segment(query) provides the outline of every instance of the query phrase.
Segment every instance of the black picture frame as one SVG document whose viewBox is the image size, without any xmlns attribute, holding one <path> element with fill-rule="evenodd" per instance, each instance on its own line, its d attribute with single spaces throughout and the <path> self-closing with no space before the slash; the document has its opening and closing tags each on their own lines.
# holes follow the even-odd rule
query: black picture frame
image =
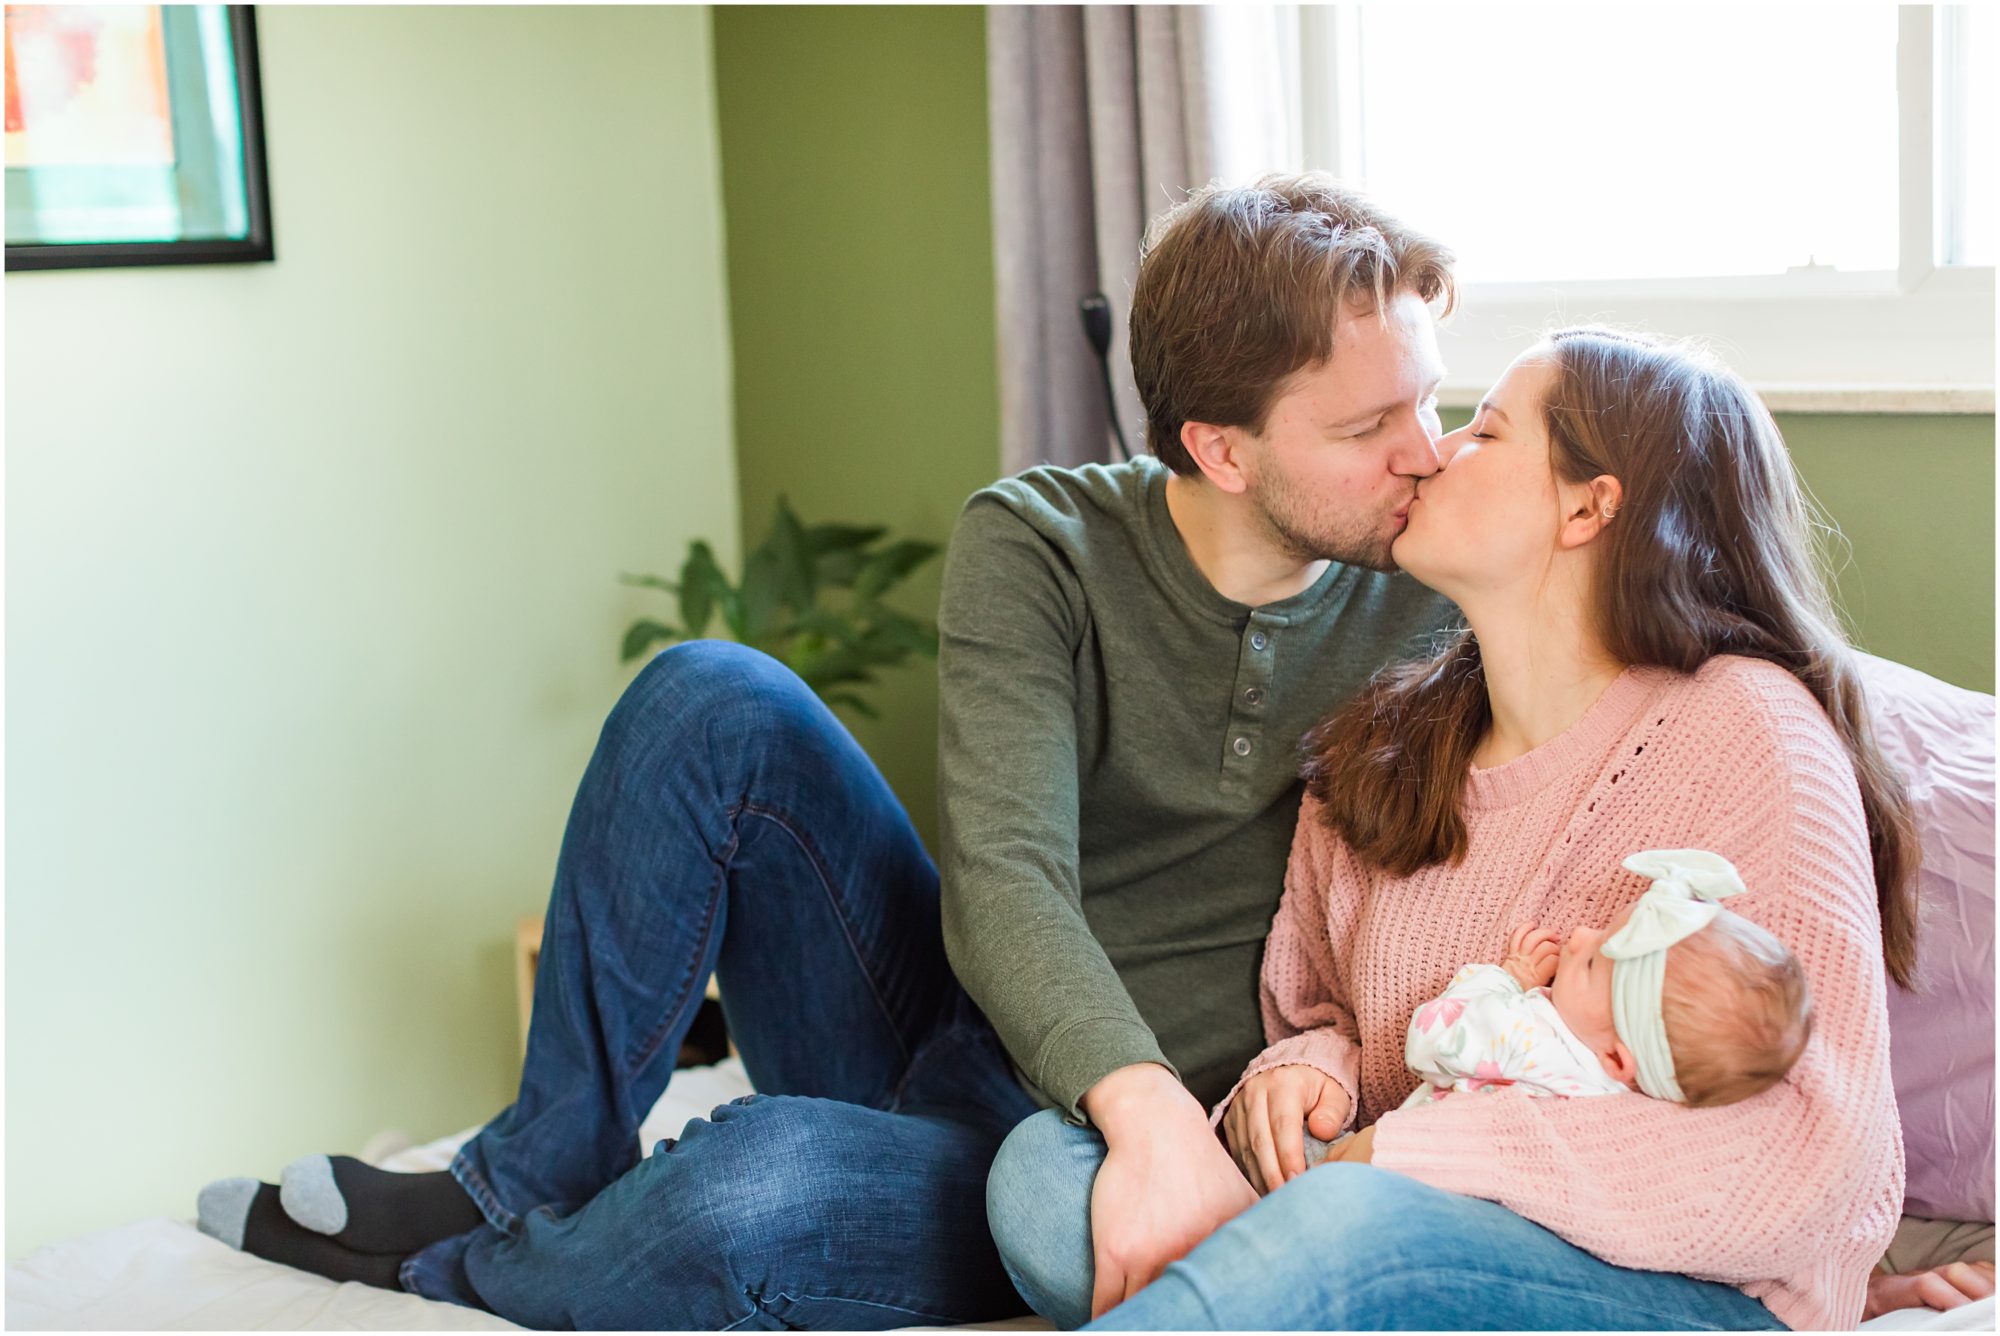
<svg viewBox="0 0 2000 1336">
<path fill-rule="evenodd" d="M 240 239 L 195 239 L 168 241 L 6 244 L 5 271 L 17 271 L 195 264 L 233 264 L 275 261 L 275 257 L 254 5 L 225 5 L 232 50 L 242 151 L 247 235 Z"/>
</svg>

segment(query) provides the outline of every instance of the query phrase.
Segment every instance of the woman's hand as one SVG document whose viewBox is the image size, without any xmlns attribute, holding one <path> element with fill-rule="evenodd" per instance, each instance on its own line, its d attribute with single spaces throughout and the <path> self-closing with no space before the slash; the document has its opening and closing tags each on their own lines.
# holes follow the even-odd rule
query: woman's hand
<svg viewBox="0 0 2000 1336">
<path fill-rule="evenodd" d="M 1510 937 L 1508 954 L 1502 966 L 1525 990 L 1548 985 L 1554 981 L 1561 950 L 1560 941 L 1553 931 L 1526 924 L 1514 930 Z"/>
<path fill-rule="evenodd" d="M 1224 1115 L 1222 1126 L 1226 1142 L 1246 1178 L 1261 1196 L 1305 1172 L 1304 1133 L 1309 1129 L 1319 1140 L 1332 1141 L 1346 1124 L 1351 1112 L 1351 1099 L 1341 1084 L 1315 1067 L 1291 1063 L 1261 1072 L 1245 1081 Z"/>
<path fill-rule="evenodd" d="M 1348 1163 L 1367 1164 L 1372 1163 L 1372 1147 L 1376 1124 L 1371 1125 L 1346 1140 L 1327 1157 L 1326 1163 Z"/>
<path fill-rule="evenodd" d="M 1863 1321 L 1900 1309 L 1923 1307 L 1939 1310 L 1950 1309 L 1995 1294 L 1995 1268 L 1993 1262 L 1955 1262 L 1925 1271 L 1906 1274 L 1874 1274 L 1868 1282 Z"/>
</svg>

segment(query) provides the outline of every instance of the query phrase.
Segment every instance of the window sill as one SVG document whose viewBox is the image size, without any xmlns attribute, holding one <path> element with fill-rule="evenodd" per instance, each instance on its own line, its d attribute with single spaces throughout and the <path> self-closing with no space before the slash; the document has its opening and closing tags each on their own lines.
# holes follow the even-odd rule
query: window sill
<svg viewBox="0 0 2000 1336">
<path fill-rule="evenodd" d="M 1776 383 L 1754 387 L 1773 414 L 1845 414 L 1990 415 L 1996 411 L 1996 390 L 1990 386 L 1884 384 L 1880 385 L 1822 385 Z M 1440 406 L 1449 409 L 1474 410 L 1488 387 L 1447 385 L 1439 390 Z"/>
</svg>

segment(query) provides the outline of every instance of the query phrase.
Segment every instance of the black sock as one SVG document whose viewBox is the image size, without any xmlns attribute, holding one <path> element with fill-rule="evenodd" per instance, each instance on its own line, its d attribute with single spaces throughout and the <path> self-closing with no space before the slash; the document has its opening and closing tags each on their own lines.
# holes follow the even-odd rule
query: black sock
<svg viewBox="0 0 2000 1336">
<path fill-rule="evenodd" d="M 472 1199 L 449 1172 L 401 1173 L 380 1169 L 348 1156 L 308 1156 L 285 1167 L 282 1178 L 282 1207 L 295 1223 L 358 1252 L 406 1254 L 480 1226 L 485 1219 Z"/>
<path fill-rule="evenodd" d="M 249 1208 L 242 1235 L 242 1251 L 342 1282 L 352 1281 L 400 1292 L 399 1271 L 405 1255 L 359 1252 L 297 1224 L 283 1210 L 277 1185 L 260 1184 Z"/>
</svg>

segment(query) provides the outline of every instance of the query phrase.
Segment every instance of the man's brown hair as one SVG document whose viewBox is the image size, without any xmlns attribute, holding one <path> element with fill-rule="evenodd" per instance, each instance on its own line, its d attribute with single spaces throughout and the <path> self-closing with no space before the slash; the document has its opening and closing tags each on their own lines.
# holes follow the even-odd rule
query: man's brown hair
<svg viewBox="0 0 2000 1336">
<path fill-rule="evenodd" d="M 1178 474 L 1195 475 L 1199 470 L 1181 442 L 1181 427 L 1190 421 L 1261 431 L 1285 380 L 1299 369 L 1324 363 L 1332 354 L 1335 321 L 1351 305 L 1380 310 L 1393 295 L 1407 290 L 1450 311 L 1456 300 L 1451 252 L 1382 211 L 1362 194 L 1321 173 L 1267 175 L 1248 187 L 1205 186 L 1155 220 L 1143 246 L 1129 324 L 1130 351 L 1151 451 Z"/>
</svg>

